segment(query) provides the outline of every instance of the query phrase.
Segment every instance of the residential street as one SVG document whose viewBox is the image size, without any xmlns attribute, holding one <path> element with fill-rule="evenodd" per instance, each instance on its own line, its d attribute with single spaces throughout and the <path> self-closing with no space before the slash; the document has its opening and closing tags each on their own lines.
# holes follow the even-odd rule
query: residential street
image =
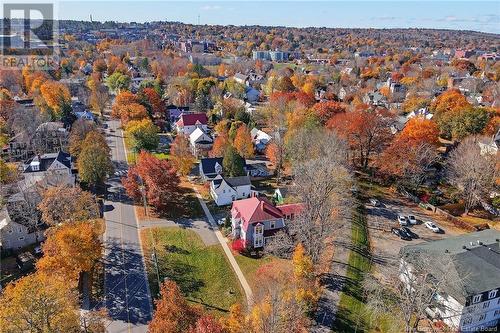
<svg viewBox="0 0 500 333">
<path fill-rule="evenodd" d="M 134 208 L 125 195 L 120 179 L 121 176 L 127 168 L 126 155 L 123 139 L 122 132 L 119 128 L 119 121 L 113 120 L 107 122 L 109 128 L 106 135 L 112 153 L 112 157 L 115 167 L 115 174 L 107 182 L 109 194 L 104 209 L 104 216 L 106 224 L 105 240 L 105 287 L 106 307 L 112 320 L 106 330 L 111 333 L 126 332 L 147 332 L 147 323 L 151 320 L 152 308 L 150 293 L 144 267 L 143 256 Z"/>
</svg>

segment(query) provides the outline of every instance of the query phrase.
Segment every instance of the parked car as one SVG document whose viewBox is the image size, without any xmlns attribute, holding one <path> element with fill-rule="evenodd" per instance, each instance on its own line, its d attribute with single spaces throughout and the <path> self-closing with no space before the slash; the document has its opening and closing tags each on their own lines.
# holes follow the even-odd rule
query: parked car
<svg viewBox="0 0 500 333">
<path fill-rule="evenodd" d="M 399 215 L 398 216 L 398 223 L 402 226 L 407 226 L 408 224 L 407 218 L 405 216 Z"/>
<path fill-rule="evenodd" d="M 413 215 L 409 215 L 407 218 L 409 223 L 413 225 L 416 225 L 418 222 L 415 216 Z"/>
<path fill-rule="evenodd" d="M 410 229 L 411 228 L 406 227 L 402 227 L 401 230 L 402 230 L 410 237 L 414 239 L 418 239 L 419 238 L 418 234 L 417 234 Z"/>
<path fill-rule="evenodd" d="M 34 249 L 34 254 L 37 256 L 41 256 L 43 255 L 43 251 L 41 245 L 37 246 Z"/>
<path fill-rule="evenodd" d="M 379 207 L 380 205 L 380 204 L 379 200 L 375 199 L 376 198 L 371 198 L 370 200 L 369 198 L 370 205 L 374 207 Z"/>
<path fill-rule="evenodd" d="M 218 226 L 223 226 L 225 223 L 225 218 L 222 218 L 217 221 Z"/>
<path fill-rule="evenodd" d="M 435 233 L 439 233 L 442 232 L 442 229 L 440 228 L 432 222 L 428 221 L 429 222 L 425 222 L 424 225 L 429 229 Z"/>
<path fill-rule="evenodd" d="M 412 238 L 400 229 L 396 228 L 391 228 L 391 232 L 399 237 L 403 240 L 410 241 L 412 240 Z"/>
</svg>

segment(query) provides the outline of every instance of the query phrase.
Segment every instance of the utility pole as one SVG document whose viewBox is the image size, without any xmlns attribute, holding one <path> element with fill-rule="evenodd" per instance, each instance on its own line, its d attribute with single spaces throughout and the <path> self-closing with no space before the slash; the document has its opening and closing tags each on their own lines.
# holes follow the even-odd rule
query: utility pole
<svg viewBox="0 0 500 333">
<path fill-rule="evenodd" d="M 149 231 L 151 240 L 153 253 L 152 254 L 152 259 L 154 264 L 157 277 L 158 291 L 159 292 L 161 283 L 160 278 L 158 262 L 158 257 L 157 257 L 155 241 L 153 231 L 152 233 L 152 229 L 150 226 Z M 138 177 L 140 184 L 140 188 L 144 209 L 145 214 L 146 218 L 148 216 L 147 207 L 147 199 L 145 191 L 145 186 L 142 177 L 138 175 Z"/>
</svg>

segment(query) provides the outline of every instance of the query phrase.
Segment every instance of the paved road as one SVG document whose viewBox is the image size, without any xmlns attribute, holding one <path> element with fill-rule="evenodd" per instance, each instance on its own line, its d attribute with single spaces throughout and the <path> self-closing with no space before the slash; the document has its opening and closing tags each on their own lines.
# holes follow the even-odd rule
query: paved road
<svg viewBox="0 0 500 333">
<path fill-rule="evenodd" d="M 121 130 L 118 129 L 119 121 L 112 120 L 107 122 L 109 128 L 107 138 L 116 172 L 107 182 L 109 194 L 108 199 L 105 203 L 104 216 L 106 222 L 105 243 L 105 288 L 106 304 L 111 320 L 107 328 L 109 333 L 130 332 L 147 332 L 147 323 L 151 320 L 152 308 L 149 287 L 145 273 L 142 250 L 138 233 L 138 228 L 134 208 L 125 195 L 120 180 L 120 176 L 127 168 L 125 149 Z"/>
</svg>

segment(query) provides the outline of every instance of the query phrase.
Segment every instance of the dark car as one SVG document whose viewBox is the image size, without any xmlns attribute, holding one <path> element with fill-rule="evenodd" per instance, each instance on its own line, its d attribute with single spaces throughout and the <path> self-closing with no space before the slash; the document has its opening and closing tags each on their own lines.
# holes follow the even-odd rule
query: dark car
<svg viewBox="0 0 500 333">
<path fill-rule="evenodd" d="M 408 234 L 400 229 L 396 228 L 391 228 L 391 232 L 401 238 L 402 240 L 411 241 L 412 239 Z"/>
<path fill-rule="evenodd" d="M 401 230 L 405 232 L 408 236 L 414 239 L 418 239 L 419 237 L 419 235 L 412 231 L 410 228 L 406 227 L 402 227 Z"/>
</svg>

